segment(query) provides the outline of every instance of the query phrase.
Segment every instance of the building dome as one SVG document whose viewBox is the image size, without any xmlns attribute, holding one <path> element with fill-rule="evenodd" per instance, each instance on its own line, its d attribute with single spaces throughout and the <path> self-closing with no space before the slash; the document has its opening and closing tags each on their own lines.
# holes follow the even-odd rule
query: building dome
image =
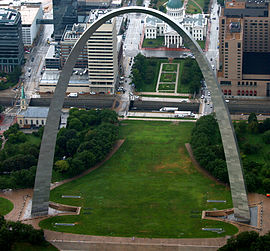
<svg viewBox="0 0 270 251">
<path fill-rule="evenodd" d="M 173 9 L 178 9 L 182 8 L 183 4 L 181 0 L 169 0 L 167 4 L 167 7 Z"/>
</svg>

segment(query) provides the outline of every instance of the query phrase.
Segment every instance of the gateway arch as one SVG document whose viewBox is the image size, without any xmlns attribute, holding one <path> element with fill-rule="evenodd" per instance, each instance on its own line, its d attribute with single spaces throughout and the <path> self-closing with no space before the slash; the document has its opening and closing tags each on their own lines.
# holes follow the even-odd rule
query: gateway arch
<svg viewBox="0 0 270 251">
<path fill-rule="evenodd" d="M 47 119 L 41 144 L 37 170 L 36 174 L 33 199 L 32 204 L 32 216 L 48 215 L 48 211 L 50 191 L 50 186 L 55 148 L 56 140 L 61 112 L 63 105 L 67 87 L 76 61 L 81 51 L 92 34 L 104 23 L 114 17 L 129 13 L 145 13 L 157 17 L 169 25 L 183 38 L 195 57 L 201 70 L 211 94 L 222 139 L 226 160 L 229 178 L 235 217 L 242 222 L 250 222 L 250 214 L 244 178 L 243 177 L 242 165 L 239 153 L 239 149 L 227 106 L 216 78 L 209 62 L 198 44 L 186 30 L 183 26 L 178 24 L 167 15 L 157 10 L 143 7 L 134 6 L 121 8 L 112 11 L 104 15 L 93 23 L 81 36 L 74 46 L 69 56 L 61 73 L 51 102 Z"/>
</svg>

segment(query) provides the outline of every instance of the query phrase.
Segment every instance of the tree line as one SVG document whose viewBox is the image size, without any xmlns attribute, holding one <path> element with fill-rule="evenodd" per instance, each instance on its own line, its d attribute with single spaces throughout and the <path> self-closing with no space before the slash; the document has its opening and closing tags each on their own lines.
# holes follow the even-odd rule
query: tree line
<svg viewBox="0 0 270 251">
<path fill-rule="evenodd" d="M 118 136 L 118 118 L 116 112 L 109 110 L 80 110 L 74 108 L 70 110 L 70 115 L 67 122 L 67 128 L 60 129 L 57 137 L 53 170 L 64 177 L 71 177 L 76 175 L 93 166 L 107 155 L 112 148 Z M 22 188 L 33 187 L 35 178 L 36 169 L 39 153 L 40 144 L 31 143 L 27 140 L 27 136 L 19 130 L 18 124 L 15 124 L 3 133 L 7 141 L 4 148 L 0 153 L 0 189 L 11 188 Z M 38 132 L 34 132 L 33 135 L 40 143 L 43 133 L 43 128 L 40 128 Z"/>
<path fill-rule="evenodd" d="M 217 250 L 222 251 L 243 250 L 248 251 L 265 251 L 270 250 L 270 232 L 266 233 L 268 234 L 262 235 L 260 236 L 257 232 L 253 231 L 245 231 L 247 232 L 243 232 L 238 235 L 228 239 L 226 244 L 222 247 Z"/>
<path fill-rule="evenodd" d="M 263 155 L 265 159 L 261 161 L 255 161 L 251 155 L 256 156 L 261 153 L 262 149 L 266 146 L 270 144 L 270 119 L 266 119 L 260 123 L 258 121 L 255 114 L 250 114 L 248 122 L 242 121 L 234 124 L 236 135 L 239 143 L 244 172 L 244 176 L 248 191 L 251 192 L 257 192 L 264 193 L 270 191 L 270 161 L 269 152 Z M 225 158 L 223 147 L 217 121 L 213 115 L 208 115 L 200 118 L 197 122 L 192 132 L 191 140 L 191 144 L 195 157 L 202 167 L 203 167 L 219 180 L 226 183 L 229 183 L 227 168 Z M 248 141 L 248 136 L 254 134 L 262 139 L 262 141 L 257 141 L 257 143 Z"/>
<path fill-rule="evenodd" d="M 3 250 L 7 251 L 12 250 L 12 246 L 13 246 L 15 242 L 22 242 L 40 246 L 47 246 L 48 244 L 45 240 L 43 230 L 37 230 L 32 227 L 32 225 L 24 224 L 18 221 L 16 222 L 8 221 L 7 222 L 1 214 L 0 217 L 0 249 Z"/>
<path fill-rule="evenodd" d="M 56 144 L 54 170 L 59 173 L 64 174 L 70 177 L 76 175 L 93 166 L 97 163 L 104 159 L 106 155 L 110 152 L 118 137 L 118 133 L 119 131 L 117 114 L 113 111 L 109 110 L 93 110 L 87 111 L 74 108 L 70 110 L 66 128 L 61 128 L 58 134 Z"/>
<path fill-rule="evenodd" d="M 199 67 L 196 60 L 190 58 L 186 58 L 184 62 L 184 65 L 181 78 L 181 84 L 189 86 L 189 91 L 192 95 L 195 91 L 195 93 L 199 93 L 201 85 L 201 81 L 203 78 L 203 76 Z"/>
<path fill-rule="evenodd" d="M 141 54 L 138 54 L 134 59 L 134 63 L 132 67 L 132 81 L 135 85 L 137 91 L 141 91 L 147 89 L 152 88 L 152 86 L 155 86 L 155 78 L 157 74 L 157 69 L 158 63 L 156 59 L 151 58 L 147 58 Z"/>
</svg>

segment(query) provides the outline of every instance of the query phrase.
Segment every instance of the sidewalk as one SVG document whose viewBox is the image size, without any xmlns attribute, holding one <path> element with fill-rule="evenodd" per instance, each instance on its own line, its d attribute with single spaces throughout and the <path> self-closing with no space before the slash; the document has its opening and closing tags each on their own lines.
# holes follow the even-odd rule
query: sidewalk
<svg viewBox="0 0 270 251">
<path fill-rule="evenodd" d="M 184 97 L 184 96 L 188 98 L 190 95 L 191 94 L 183 93 L 165 93 L 149 92 L 138 92 L 135 94 L 140 95 L 151 95 L 155 96 L 153 95 L 160 96 L 165 96 L 180 97 L 178 96 L 182 97 L 180 96 Z"/>
</svg>

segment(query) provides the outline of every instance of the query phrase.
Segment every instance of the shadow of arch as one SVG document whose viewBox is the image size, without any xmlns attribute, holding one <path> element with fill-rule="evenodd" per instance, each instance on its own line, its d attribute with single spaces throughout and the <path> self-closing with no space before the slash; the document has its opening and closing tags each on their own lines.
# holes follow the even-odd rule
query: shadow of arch
<svg viewBox="0 0 270 251">
<path fill-rule="evenodd" d="M 97 20 L 86 30 L 75 44 L 67 60 L 58 80 L 54 95 L 51 101 L 49 112 L 42 140 L 39 157 L 34 189 L 34 193 L 32 205 L 32 216 L 48 215 L 50 187 L 55 147 L 56 140 L 61 112 L 67 88 L 72 71 L 78 57 L 90 36 L 105 22 L 116 16 L 129 13 L 145 13 L 156 17 L 162 20 L 172 27 L 184 40 L 194 55 L 210 90 L 223 143 L 229 177 L 235 216 L 242 222 L 249 222 L 250 216 L 247 197 L 245 184 L 243 176 L 242 166 L 237 142 L 227 106 L 211 66 L 198 44 L 186 30 L 183 26 L 178 24 L 167 15 L 154 9 L 135 6 L 120 8 L 112 11 L 106 14 Z"/>
</svg>

